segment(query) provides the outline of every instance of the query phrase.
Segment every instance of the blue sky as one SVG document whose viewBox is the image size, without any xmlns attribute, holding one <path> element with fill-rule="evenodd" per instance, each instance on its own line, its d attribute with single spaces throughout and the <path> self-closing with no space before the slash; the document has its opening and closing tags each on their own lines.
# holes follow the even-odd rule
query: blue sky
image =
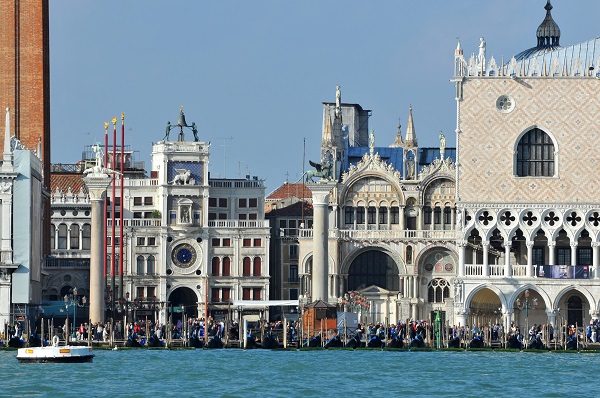
<svg viewBox="0 0 600 398">
<path fill-rule="evenodd" d="M 296 181 L 302 173 L 303 143 L 306 139 L 306 169 L 309 159 L 318 160 L 321 135 L 322 101 L 335 101 L 335 85 L 341 85 L 343 102 L 358 103 L 373 111 L 370 121 L 378 146 L 386 146 L 393 142 L 399 117 L 404 131 L 411 103 L 420 146 L 437 146 L 440 129 L 447 135 L 448 146 L 455 146 L 455 113 L 454 90 L 451 80 L 456 37 L 460 37 L 466 56 L 477 51 L 480 35 L 486 38 L 488 56 L 508 58 L 536 44 L 535 30 L 545 17 L 545 0 L 459 1 L 330 1 L 314 0 L 292 1 L 102 0 L 50 0 L 51 117 L 52 163 L 76 163 L 84 147 L 104 138 L 103 123 L 125 111 L 126 141 L 150 170 L 151 144 L 163 138 L 167 120 L 176 123 L 180 104 L 184 107 L 187 123 L 196 122 L 201 140 L 211 142 L 210 170 L 213 177 L 240 177 L 249 174 L 266 180 L 268 193 L 287 180 Z M 563 46 L 597 37 L 597 10 L 586 0 L 554 0 L 553 16 L 561 29 Z M 185 138 L 194 139 L 190 131 Z"/>
</svg>

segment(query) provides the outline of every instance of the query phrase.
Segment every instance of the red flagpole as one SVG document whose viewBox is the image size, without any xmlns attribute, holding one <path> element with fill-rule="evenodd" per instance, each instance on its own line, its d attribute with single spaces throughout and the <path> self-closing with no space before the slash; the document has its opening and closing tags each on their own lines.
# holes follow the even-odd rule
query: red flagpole
<svg viewBox="0 0 600 398">
<path fill-rule="evenodd" d="M 112 300 L 116 299 L 115 298 L 115 264 L 116 244 L 115 240 L 116 232 L 115 203 L 116 185 L 116 180 L 114 177 L 112 180 L 112 188 L 111 211 L 112 226 L 111 239 L 111 266 L 112 288 Z M 112 145 L 113 152 L 112 156 L 111 169 L 116 170 L 116 150 L 117 138 L 116 126 L 117 118 L 112 118 L 113 128 L 113 147 Z"/>
<path fill-rule="evenodd" d="M 125 138 L 124 119 L 125 117 L 123 112 L 121 118 L 122 123 L 121 132 L 121 140 L 120 179 L 120 223 L 119 236 L 120 240 L 119 253 L 119 264 L 120 286 L 120 297 L 124 297 L 123 274 L 123 251 L 124 243 L 123 239 L 124 233 L 123 235 L 124 199 L 124 144 Z"/>
<path fill-rule="evenodd" d="M 104 271 L 105 285 L 106 287 L 107 277 L 107 233 L 106 229 L 107 223 L 107 213 L 108 207 L 106 199 L 104 202 L 104 215 L 103 220 L 104 224 L 103 227 L 103 261 Z M 104 166 L 106 167 L 108 164 L 108 129 L 109 123 L 105 121 L 104 125 L 105 129 L 104 146 Z"/>
</svg>

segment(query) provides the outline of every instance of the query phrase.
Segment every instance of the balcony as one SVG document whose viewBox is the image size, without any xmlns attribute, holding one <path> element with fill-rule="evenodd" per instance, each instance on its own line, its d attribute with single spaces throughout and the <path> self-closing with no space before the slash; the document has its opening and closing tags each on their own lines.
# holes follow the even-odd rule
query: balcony
<svg viewBox="0 0 600 398">
<path fill-rule="evenodd" d="M 337 239 L 351 241 L 368 241 L 413 240 L 429 240 L 433 241 L 440 240 L 454 240 L 456 237 L 456 232 L 452 230 L 329 230 L 328 235 L 329 239 Z M 313 237 L 313 229 L 300 229 L 300 238 L 309 239 Z"/>
<path fill-rule="evenodd" d="M 152 227 L 161 226 L 161 218 L 157 219 L 124 219 L 122 224 L 126 227 Z M 112 227 L 114 221 L 116 227 L 120 226 L 120 219 L 107 219 L 107 227 Z"/>
<path fill-rule="evenodd" d="M 47 258 L 44 264 L 44 268 L 88 268 L 89 270 L 90 264 L 90 259 L 78 258 Z"/>
<path fill-rule="evenodd" d="M 269 220 L 212 220 L 208 222 L 208 226 L 212 228 L 269 228 Z"/>
</svg>

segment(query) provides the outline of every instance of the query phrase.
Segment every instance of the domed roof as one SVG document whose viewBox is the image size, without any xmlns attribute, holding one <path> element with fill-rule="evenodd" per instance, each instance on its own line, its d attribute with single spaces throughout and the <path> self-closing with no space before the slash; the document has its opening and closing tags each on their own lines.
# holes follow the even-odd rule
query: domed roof
<svg viewBox="0 0 600 398">
<path fill-rule="evenodd" d="M 546 17 L 537 29 L 536 33 L 537 41 L 537 46 L 524 51 L 515 56 L 516 61 L 527 58 L 551 51 L 553 51 L 561 48 L 559 43 L 560 41 L 560 29 L 556 22 L 552 19 L 551 11 L 553 7 L 550 0 L 547 0 L 547 3 L 545 7 L 546 11 Z"/>
</svg>

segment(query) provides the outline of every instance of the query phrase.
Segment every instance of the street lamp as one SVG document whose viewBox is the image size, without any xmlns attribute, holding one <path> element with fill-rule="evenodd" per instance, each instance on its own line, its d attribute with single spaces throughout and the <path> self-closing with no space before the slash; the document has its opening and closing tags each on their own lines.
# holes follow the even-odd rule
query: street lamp
<svg viewBox="0 0 600 398">
<path fill-rule="evenodd" d="M 87 301 L 87 297 L 83 296 L 80 303 L 79 299 L 77 295 L 77 288 L 75 287 L 72 291 L 72 295 L 65 295 L 63 299 L 65 304 L 65 308 L 67 313 L 67 319 L 69 315 L 69 307 L 75 307 L 73 316 L 72 337 L 76 339 L 76 319 L 77 307 L 84 307 Z"/>
<path fill-rule="evenodd" d="M 526 330 L 527 336 L 529 331 L 528 320 L 528 313 L 530 308 L 533 309 L 537 308 L 538 300 L 537 298 L 533 298 L 530 302 L 529 298 L 530 294 L 528 288 L 524 293 L 524 302 L 518 297 L 515 302 L 515 307 L 521 310 L 525 309 L 526 315 Z M 527 337 L 526 341 L 527 343 L 529 339 Z"/>
</svg>

